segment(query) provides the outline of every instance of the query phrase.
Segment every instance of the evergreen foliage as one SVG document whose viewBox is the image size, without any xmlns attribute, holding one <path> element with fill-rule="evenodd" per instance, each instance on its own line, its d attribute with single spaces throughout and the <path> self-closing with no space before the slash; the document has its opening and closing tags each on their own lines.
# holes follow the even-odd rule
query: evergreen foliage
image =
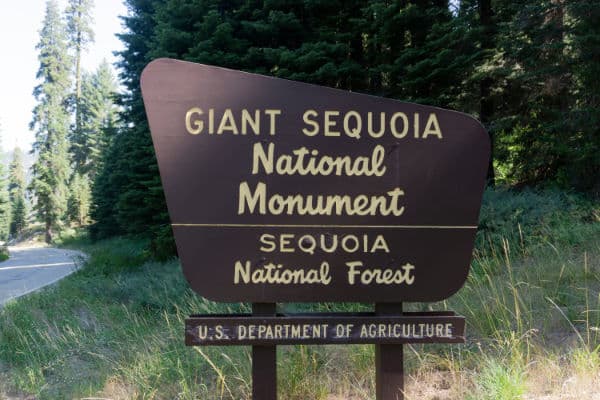
<svg viewBox="0 0 600 400">
<path fill-rule="evenodd" d="M 70 195 L 68 209 L 68 220 L 77 223 L 81 226 L 89 222 L 92 192 L 91 186 L 98 172 L 102 167 L 103 155 L 106 151 L 111 139 L 116 133 L 118 121 L 117 108 L 115 101 L 117 89 L 115 79 L 108 63 L 104 60 L 94 74 L 84 73 L 82 78 L 83 84 L 81 98 L 79 102 L 81 113 L 79 128 L 71 138 L 70 145 L 74 172 L 70 182 Z"/>
<path fill-rule="evenodd" d="M 68 4 L 65 11 L 66 19 L 66 25 L 69 42 L 74 51 L 75 71 L 75 93 L 74 97 L 75 117 L 75 124 L 72 134 L 75 138 L 82 134 L 82 123 L 83 111 L 81 108 L 82 86 L 82 73 L 81 66 L 82 54 L 89 44 L 94 41 L 94 33 L 91 27 L 93 23 L 92 12 L 94 5 L 93 0 L 68 0 Z"/>
<path fill-rule="evenodd" d="M 573 83 L 575 96 L 572 114 L 573 139 L 567 144 L 570 148 L 570 157 L 564 165 L 564 175 L 568 180 L 567 184 L 593 191 L 600 198 L 600 51 L 600 0 L 580 0 L 569 4 L 568 10 L 573 23 L 570 35 L 572 39 L 573 59 L 572 63 L 574 75 Z"/>
<path fill-rule="evenodd" d="M 11 203 L 9 198 L 8 189 L 8 182 L 5 165 L 0 159 L 0 241 L 4 241 L 8 240 L 10 229 L 11 207 Z"/>
<path fill-rule="evenodd" d="M 121 228 L 117 220 L 115 211 L 118 198 L 126 181 L 126 166 L 124 165 L 125 159 L 123 155 L 125 134 L 120 134 L 114 138 L 113 143 L 105 154 L 103 166 L 96 178 L 93 185 L 92 194 L 93 201 L 91 211 L 91 216 L 95 223 L 90 226 L 90 232 L 92 237 L 96 239 L 105 238 L 125 233 L 123 228 Z"/>
<path fill-rule="evenodd" d="M 27 215 L 25 195 L 26 185 L 26 180 L 23 163 L 23 155 L 22 150 L 18 147 L 16 147 L 13 152 L 13 156 L 9 166 L 9 183 L 8 188 L 12 212 L 11 210 L 10 236 L 19 235 L 26 225 L 26 219 Z"/>
<path fill-rule="evenodd" d="M 37 157 L 32 169 L 32 178 L 30 189 L 35 197 L 35 210 L 45 225 L 46 241 L 51 243 L 54 228 L 58 227 L 65 213 L 68 195 L 67 181 L 70 174 L 67 137 L 69 126 L 69 115 L 66 108 L 71 86 L 70 71 L 71 59 L 67 51 L 67 37 L 65 27 L 61 19 L 57 3 L 51 0 L 46 4 L 46 12 L 37 48 L 39 52 L 38 58 L 40 65 L 37 75 L 40 84 L 33 90 L 37 104 L 34 109 L 31 127 L 35 132 L 35 141 L 32 148 Z"/>
<path fill-rule="evenodd" d="M 11 203 L 8 197 L 8 183 L 7 179 L 6 172 L 3 160 L 0 160 L 0 241 L 7 241 L 9 237 L 10 233 L 11 213 Z M 0 262 L 9 257 L 4 258 L 0 253 Z M 0 123 L 0 134 L 2 130 Z"/>
<path fill-rule="evenodd" d="M 122 19 L 127 31 L 119 36 L 128 47 L 121 53 L 121 82 L 127 90 L 120 98 L 124 121 L 130 122 L 130 127 L 117 134 L 113 139 L 111 148 L 107 151 L 103 166 L 94 184 L 92 217 L 96 222 L 91 228 L 92 236 L 99 238 L 117 234 L 151 234 L 169 221 L 151 140 L 145 116 L 139 85 L 139 77 L 142 70 L 149 61 L 150 44 L 148 38 L 153 37 L 154 27 L 152 16 L 159 1 L 143 0 L 129 0 L 127 4 L 131 15 Z"/>
<path fill-rule="evenodd" d="M 89 173 L 93 165 L 90 159 L 97 159 L 100 145 L 99 141 L 101 128 L 96 121 L 90 121 L 98 118 L 97 107 L 103 105 L 93 104 L 97 97 L 93 92 L 96 88 L 90 76 L 82 72 L 81 65 L 83 53 L 94 39 L 92 11 L 94 6 L 93 0 L 69 0 L 65 12 L 69 42 L 74 53 L 75 87 L 75 92 L 73 96 L 74 114 L 74 123 L 69 136 L 71 159 L 74 171 L 69 183 L 69 195 L 67 209 L 67 220 L 76 222 L 81 226 L 88 221 L 91 194 Z"/>
<path fill-rule="evenodd" d="M 528 0 L 523 2 L 506 2 L 495 5 L 497 30 L 494 47 L 479 77 L 493 77 L 495 84 L 490 89 L 491 104 L 490 128 L 495 136 L 496 154 L 496 166 L 509 183 L 521 185 L 554 185 L 586 191 L 598 190 L 600 171 L 598 152 L 600 141 L 598 133 L 598 107 L 590 106 L 596 97 L 594 84 L 588 80 L 590 68 L 597 68 L 598 52 L 598 1 L 571 2 L 562 0 Z"/>
<path fill-rule="evenodd" d="M 104 60 L 94 74 L 84 73 L 82 77 L 82 91 L 80 104 L 81 112 L 80 130 L 77 135 L 73 135 L 70 142 L 71 147 L 72 161 L 76 172 L 88 176 L 91 181 L 100 169 L 102 162 L 102 157 L 106 150 L 111 138 L 116 134 L 118 119 L 118 111 L 115 103 L 117 90 L 116 82 L 108 62 Z"/>
<path fill-rule="evenodd" d="M 91 202 L 91 190 L 88 176 L 75 172 L 72 177 L 69 189 L 70 194 L 67 207 L 67 217 L 70 222 L 75 222 L 80 226 L 84 226 L 89 222 L 88 220 Z"/>
<path fill-rule="evenodd" d="M 156 57 L 169 57 L 209 64 L 454 109 L 478 116 L 491 133 L 494 157 L 488 180 L 515 185 L 557 186 L 589 191 L 599 190 L 600 106 L 598 102 L 600 63 L 600 1 L 531 0 L 507 2 L 492 0 L 376 0 L 372 1 L 272 0 L 268 1 L 216 0 L 126 0 L 129 12 L 123 20 L 126 31 L 119 35 L 126 48 L 120 53 L 120 78 L 127 91 L 120 97 L 122 128 L 113 138 L 104 156 L 104 163 L 93 183 L 93 234 L 98 237 L 129 233 L 150 233 L 167 238 L 168 220 L 139 88 L 139 76 L 144 66 Z"/>
</svg>

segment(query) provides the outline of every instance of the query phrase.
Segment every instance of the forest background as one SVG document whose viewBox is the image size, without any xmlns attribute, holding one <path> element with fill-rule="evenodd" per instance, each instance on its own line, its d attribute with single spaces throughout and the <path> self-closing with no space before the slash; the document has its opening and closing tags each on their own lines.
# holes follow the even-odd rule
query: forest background
<svg viewBox="0 0 600 400">
<path fill-rule="evenodd" d="M 187 313 L 245 311 L 244 305 L 215 305 L 189 292 L 174 260 L 175 248 L 139 86 L 140 71 L 154 58 L 170 57 L 461 111 L 477 117 L 490 133 L 493 148 L 471 275 L 464 289 L 451 300 L 451 307 L 467 316 L 473 337 L 463 354 L 433 352 L 434 364 L 460 376 L 449 385 L 459 393 L 467 389 L 480 399 L 522 399 L 525 372 L 538 365 L 548 366 L 549 376 L 565 382 L 572 378 L 559 373 L 565 365 L 592 373 L 591 389 L 600 381 L 600 239 L 600 78 L 600 0 L 535 0 L 507 1 L 479 0 L 388 0 L 384 1 L 322 0 L 127 0 L 116 77 L 106 62 L 93 72 L 81 70 L 81 60 L 94 36 L 89 24 L 93 14 L 93 0 L 69 0 L 65 11 L 49 0 L 37 47 L 39 64 L 31 129 L 35 131 L 34 162 L 27 180 L 20 151 L 16 150 L 8 172 L 0 170 L 0 240 L 27 235 L 29 203 L 47 241 L 69 245 L 62 234 L 74 226 L 83 234 L 91 256 L 87 266 L 51 291 L 30 296 L 4 308 L 0 314 L 0 376 L 3 362 L 10 364 L 9 385 L 47 399 L 110 391 L 110 381 L 125 385 L 126 398 L 175 398 L 194 398 L 201 392 L 220 398 L 242 398 L 248 393 L 248 371 L 241 367 L 247 353 L 198 353 L 194 359 L 182 350 L 178 329 Z M 324 398 L 334 390 L 360 398 L 372 385 L 372 358 L 361 348 L 351 348 L 349 361 L 333 365 L 325 361 L 345 352 L 318 352 L 302 347 L 288 353 L 283 384 L 287 398 Z M 556 334 L 569 338 L 568 330 L 579 339 L 574 351 L 560 347 L 543 354 L 544 363 L 535 364 L 536 352 L 554 348 Z M 324 371 L 332 372 L 336 382 L 321 379 Z M 456 372 L 477 370 L 476 379 Z M 73 383 L 73 375 L 86 377 L 79 386 Z M 37 333 L 25 334 L 40 323 Z M 317 305 L 327 311 L 338 306 Z"/>
<path fill-rule="evenodd" d="M 127 0 L 128 15 L 123 17 L 124 32 L 118 35 L 124 45 L 118 64 L 119 80 L 115 79 L 108 64 L 93 72 L 81 71 L 81 60 L 93 36 L 90 26 L 93 9 L 91 0 L 70 1 L 64 16 L 50 0 L 38 47 L 40 64 L 32 128 L 37 132 L 33 148 L 36 156 L 29 188 L 38 217 L 45 225 L 47 241 L 51 241 L 53 232 L 68 224 L 88 226 L 93 239 L 130 234 L 152 236 L 152 251 L 166 257 L 175 251 L 139 86 L 140 71 L 154 58 L 171 57 L 462 111 L 478 118 L 490 132 L 494 148 L 488 176 L 489 186 L 528 187 L 554 187 L 598 196 L 600 189 L 600 30 L 600 4 L 596 1 L 536 1 L 496 2 L 489 0 L 452 2 L 446 1 L 295 1 Z M 0 236 L 14 235 L 22 224 L 22 181 L 11 168 L 9 198 L 0 192 Z"/>
</svg>

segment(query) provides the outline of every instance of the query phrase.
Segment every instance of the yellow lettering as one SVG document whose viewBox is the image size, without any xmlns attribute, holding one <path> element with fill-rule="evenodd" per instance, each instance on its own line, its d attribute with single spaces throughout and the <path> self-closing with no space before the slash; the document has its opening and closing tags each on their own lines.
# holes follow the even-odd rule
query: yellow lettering
<svg viewBox="0 0 600 400">
<path fill-rule="evenodd" d="M 397 284 L 413 285 L 415 278 L 413 273 L 415 266 L 408 263 L 398 269 L 388 268 L 377 268 L 369 269 L 367 268 L 360 270 L 365 265 L 360 261 L 350 261 L 345 263 L 348 268 L 347 274 L 348 284 L 353 285 L 359 282 L 363 285 L 378 284 L 388 285 Z"/>
<path fill-rule="evenodd" d="M 351 111 L 346 113 L 343 120 L 343 125 L 345 133 L 347 136 L 359 139 L 362 128 L 362 119 L 359 113 L 355 111 Z M 350 119 L 354 117 L 354 128 L 350 128 Z"/>
<path fill-rule="evenodd" d="M 212 109 L 209 109 L 209 128 L 208 133 L 210 134 L 214 134 L 214 109 L 210 108 Z"/>
<path fill-rule="evenodd" d="M 244 265 L 239 261 L 236 261 L 234 265 L 234 284 L 240 283 L 240 277 L 244 284 L 250 282 L 250 269 L 251 265 L 250 261 L 246 261 Z"/>
<path fill-rule="evenodd" d="M 400 188 L 396 188 L 385 195 L 367 197 L 369 202 L 365 205 L 364 195 L 359 195 L 354 198 L 348 195 L 288 195 L 274 194 L 267 198 L 267 188 L 265 183 L 259 182 L 252 194 L 247 182 L 241 182 L 239 188 L 239 195 L 238 214 L 244 214 L 247 208 L 249 214 L 253 214 L 258 206 L 258 213 L 264 215 L 268 212 L 272 215 L 280 215 L 284 213 L 288 215 L 358 215 L 363 216 L 367 215 L 398 216 L 402 215 L 405 207 L 399 205 L 399 199 L 404 193 Z"/>
<path fill-rule="evenodd" d="M 230 131 L 234 134 L 239 134 L 239 132 L 231 109 L 226 109 L 221 119 L 217 132 L 218 135 L 222 134 L 226 130 Z"/>
<path fill-rule="evenodd" d="M 314 136 L 318 134 L 319 132 L 319 124 L 315 121 L 309 118 L 312 117 L 317 117 L 318 113 L 314 110 L 306 110 L 303 115 L 303 119 L 304 123 L 312 126 L 313 128 L 312 130 L 306 129 L 308 128 L 303 128 L 302 132 L 307 136 Z"/>
<path fill-rule="evenodd" d="M 430 135 L 434 135 L 438 137 L 438 139 L 442 139 L 442 134 L 437 117 L 436 113 L 431 113 L 429 116 L 425 129 L 423 133 L 422 138 L 425 138 Z"/>
<path fill-rule="evenodd" d="M 419 113 L 416 113 L 413 115 L 414 119 L 414 123 L 413 127 L 414 131 L 414 138 L 419 138 L 419 124 L 420 120 L 419 117 Z"/>
<path fill-rule="evenodd" d="M 373 253 L 379 250 L 383 250 L 387 253 L 391 252 L 390 251 L 386 241 L 383 235 L 377 235 L 377 236 L 373 245 L 370 252 Z"/>
<path fill-rule="evenodd" d="M 339 116 L 339 111 L 325 111 L 324 113 L 324 117 L 325 121 L 324 122 L 325 126 L 324 133 L 325 136 L 338 137 L 340 136 L 340 131 L 336 131 L 331 128 L 333 128 L 337 125 L 336 121 L 331 119 L 332 117 Z"/>
<path fill-rule="evenodd" d="M 385 115 L 387 115 L 383 112 L 380 113 L 379 129 L 376 133 L 373 129 L 373 114 L 372 112 L 368 112 L 368 117 L 367 125 L 368 133 L 371 137 L 375 138 L 379 138 L 382 137 L 385 132 Z M 393 131 L 396 127 L 393 127 L 393 122 L 391 122 L 392 128 Z"/>
<path fill-rule="evenodd" d="M 271 234 L 262 234 L 259 240 L 264 245 L 260 247 L 260 251 L 265 252 L 272 252 L 276 249 L 275 236 Z"/>
<path fill-rule="evenodd" d="M 269 124 L 269 134 L 273 137 L 276 133 L 276 117 L 282 114 L 281 110 L 275 109 L 266 109 L 264 112 L 270 117 Z"/>
<path fill-rule="evenodd" d="M 193 127 L 192 124 L 192 119 L 195 114 L 200 115 L 204 114 L 203 113 L 202 109 L 195 107 L 188 110 L 186 114 L 185 121 L 186 129 L 189 134 L 196 135 L 201 133 L 204 125 L 202 120 L 196 119 L 193 120 Z"/>
<path fill-rule="evenodd" d="M 268 147 L 268 156 L 265 152 L 261 142 L 254 144 L 253 149 L 253 163 L 252 174 L 258 174 L 259 170 L 259 161 L 263 168 L 264 172 L 268 175 L 273 173 L 273 166 L 274 149 L 275 147 L 273 143 L 270 143 Z"/>
<path fill-rule="evenodd" d="M 247 204 L 248 208 L 248 213 L 253 214 L 258 203 L 259 209 L 259 213 L 263 216 L 266 212 L 266 185 L 261 182 L 258 183 L 253 196 L 251 193 L 247 182 L 241 182 L 239 188 L 239 195 L 238 214 L 240 215 L 245 213 L 245 208 Z"/>
<path fill-rule="evenodd" d="M 280 251 L 283 252 L 294 252 L 294 248 L 289 246 L 291 244 L 291 240 L 294 238 L 294 234 L 282 234 L 280 237 Z"/>
<path fill-rule="evenodd" d="M 397 112 L 392 115 L 392 116 L 390 120 L 390 129 L 393 136 L 399 139 L 403 138 L 407 135 L 408 129 L 408 118 L 405 113 L 401 112 Z M 403 129 L 400 133 L 397 129 L 396 125 L 396 121 L 398 118 L 402 119 L 403 125 Z"/>
<path fill-rule="evenodd" d="M 253 133 L 256 135 L 260 135 L 260 114 L 259 110 L 254 110 L 254 119 L 251 115 L 247 109 L 242 109 L 242 134 L 245 135 L 248 133 L 248 124 L 252 129 Z"/>
<path fill-rule="evenodd" d="M 348 156 L 340 156 L 320 155 L 317 150 L 310 150 L 305 147 L 294 149 L 291 154 L 285 154 L 275 155 L 275 144 L 270 142 L 266 151 L 262 142 L 258 142 L 253 145 L 253 153 L 252 174 L 258 174 L 261 169 L 268 175 L 274 173 L 281 175 L 318 175 L 327 176 L 333 174 L 340 176 L 382 176 L 386 173 L 385 158 L 385 148 L 381 145 L 376 145 L 370 155 L 352 157 Z"/>
</svg>

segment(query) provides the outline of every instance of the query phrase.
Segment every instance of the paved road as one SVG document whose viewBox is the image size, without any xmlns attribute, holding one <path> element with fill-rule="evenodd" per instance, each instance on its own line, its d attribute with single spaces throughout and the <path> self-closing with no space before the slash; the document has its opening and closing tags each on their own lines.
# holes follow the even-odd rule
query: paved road
<svg viewBox="0 0 600 400">
<path fill-rule="evenodd" d="M 74 271 L 81 262 L 83 254 L 77 251 L 44 247 L 30 247 L 19 246 L 15 247 L 9 247 L 10 259 L 0 263 L 0 306 L 13 298 L 18 297 L 60 280 Z"/>
</svg>

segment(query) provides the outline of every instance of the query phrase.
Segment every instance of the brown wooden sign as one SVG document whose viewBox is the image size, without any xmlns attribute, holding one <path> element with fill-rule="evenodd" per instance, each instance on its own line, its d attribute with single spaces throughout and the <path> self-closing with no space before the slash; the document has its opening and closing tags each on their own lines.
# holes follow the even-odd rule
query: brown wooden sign
<svg viewBox="0 0 600 400">
<path fill-rule="evenodd" d="M 377 316 L 371 313 L 359 314 L 328 314 L 292 315 L 268 317 L 245 315 L 203 315 L 186 319 L 186 345 L 280 345 L 303 344 L 394 344 L 417 343 L 465 343 L 465 318 L 451 313 L 433 313 L 405 313 L 400 316 Z"/>
<path fill-rule="evenodd" d="M 207 298 L 220 301 L 277 302 L 304 301 L 351 301 L 372 302 L 437 301 L 449 297 L 463 285 L 468 274 L 490 149 L 488 135 L 476 120 L 461 113 L 279 79 L 169 59 L 159 59 L 149 64 L 142 74 L 142 91 L 183 272 L 194 290 Z"/>
</svg>

